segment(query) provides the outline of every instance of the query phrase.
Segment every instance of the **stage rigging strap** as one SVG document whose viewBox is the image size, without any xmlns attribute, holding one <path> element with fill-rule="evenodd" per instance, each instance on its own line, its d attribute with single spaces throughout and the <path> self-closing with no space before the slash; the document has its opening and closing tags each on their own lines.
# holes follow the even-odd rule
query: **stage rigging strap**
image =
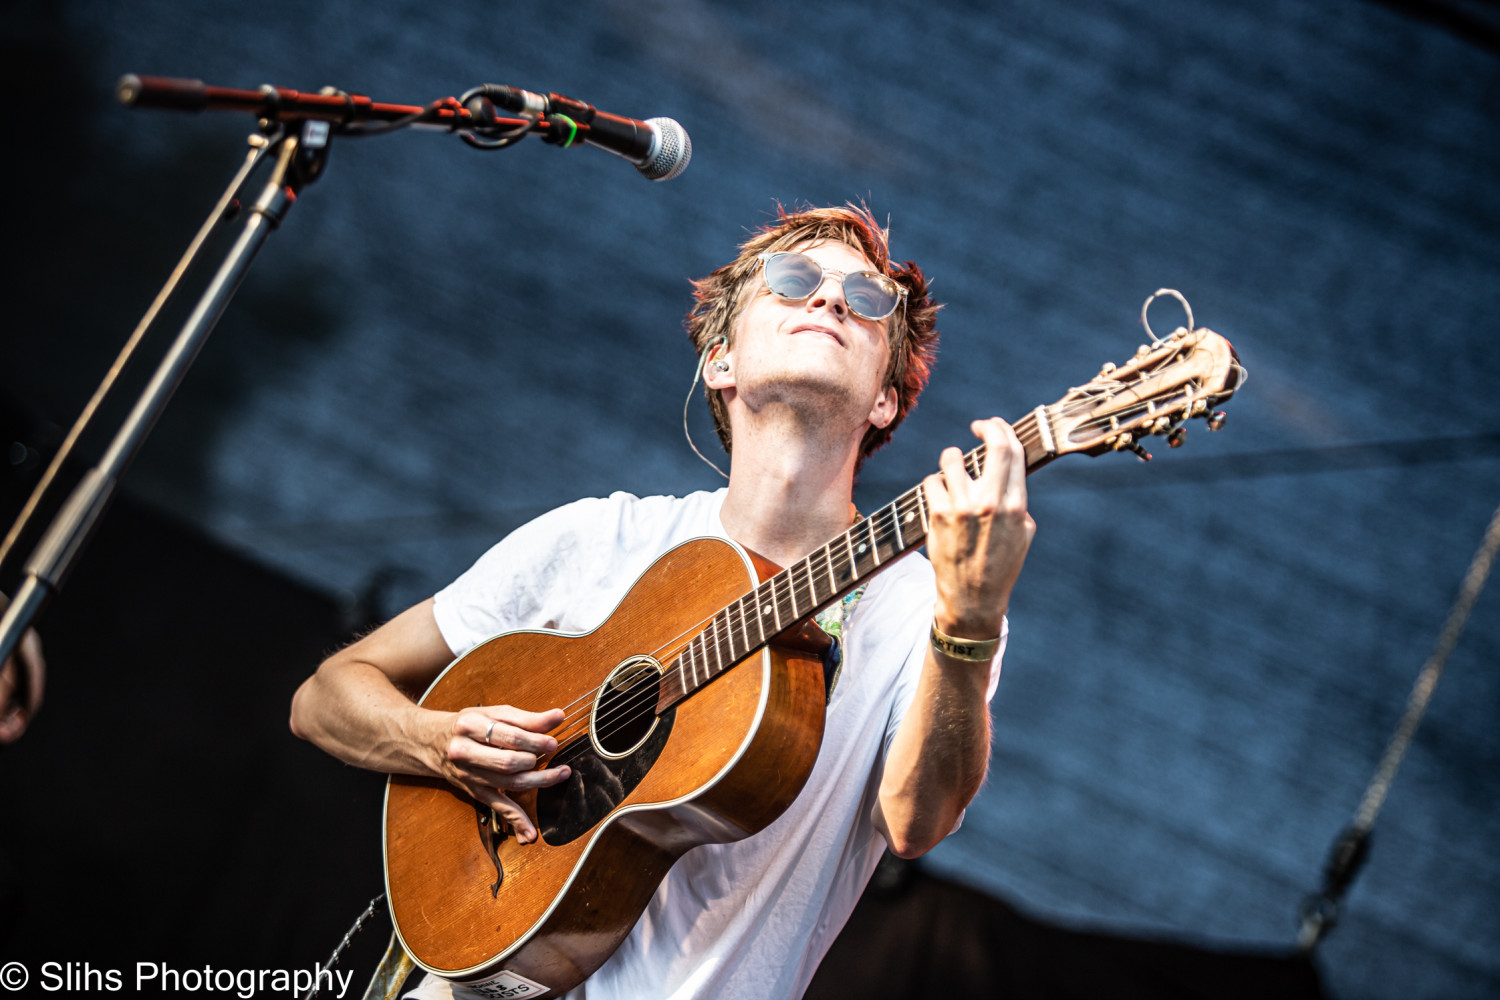
<svg viewBox="0 0 1500 1000">
<path fill-rule="evenodd" d="M 1308 954 L 1337 922 L 1339 903 L 1368 854 L 1370 832 L 1431 698 L 1449 656 L 1454 649 L 1490 573 L 1500 542 L 1500 507 L 1497 507 L 1460 587 L 1432 653 L 1419 674 L 1401 718 L 1352 821 L 1332 847 L 1325 870 L 1323 890 L 1304 898 L 1299 910 L 1300 922 L 1297 949 Z"/>
</svg>

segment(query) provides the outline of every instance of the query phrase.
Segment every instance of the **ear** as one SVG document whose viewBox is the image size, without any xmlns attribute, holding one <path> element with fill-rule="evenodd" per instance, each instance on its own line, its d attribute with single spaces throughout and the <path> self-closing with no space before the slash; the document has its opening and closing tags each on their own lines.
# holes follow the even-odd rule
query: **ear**
<svg viewBox="0 0 1500 1000">
<path fill-rule="evenodd" d="M 735 370 L 733 354 L 726 345 L 721 344 L 711 349 L 705 361 L 703 372 L 703 382 L 710 390 L 721 390 L 735 386 Z M 726 362 L 729 366 L 727 371 L 718 371 L 714 362 Z"/>
<path fill-rule="evenodd" d="M 887 386 L 882 391 L 871 410 L 867 419 L 872 426 L 879 428 L 886 428 L 895 418 L 898 411 L 898 398 L 894 386 Z"/>
</svg>

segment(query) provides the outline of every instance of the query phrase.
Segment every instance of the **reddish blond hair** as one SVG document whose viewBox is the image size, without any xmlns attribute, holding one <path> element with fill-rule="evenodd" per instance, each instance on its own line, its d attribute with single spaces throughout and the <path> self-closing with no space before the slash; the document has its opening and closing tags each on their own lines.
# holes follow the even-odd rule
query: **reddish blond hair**
<svg viewBox="0 0 1500 1000">
<path fill-rule="evenodd" d="M 891 439 L 892 433 L 914 406 L 930 375 L 938 344 L 936 317 L 940 305 L 932 300 L 927 279 L 915 262 L 896 263 L 889 258 L 888 235 L 863 204 L 789 212 L 778 206 L 778 220 L 763 227 L 742 244 L 737 259 L 694 282 L 694 304 L 684 323 L 696 352 L 701 354 L 719 338 L 732 347 L 734 325 L 747 298 L 746 287 L 757 276 L 758 255 L 818 242 L 841 242 L 862 253 L 877 271 L 885 274 L 907 289 L 907 300 L 888 320 L 889 359 L 883 387 L 896 389 L 897 413 L 887 427 L 869 427 L 861 444 L 858 464 Z M 726 451 L 732 453 L 731 428 L 721 391 L 704 388 L 718 435 Z"/>
</svg>

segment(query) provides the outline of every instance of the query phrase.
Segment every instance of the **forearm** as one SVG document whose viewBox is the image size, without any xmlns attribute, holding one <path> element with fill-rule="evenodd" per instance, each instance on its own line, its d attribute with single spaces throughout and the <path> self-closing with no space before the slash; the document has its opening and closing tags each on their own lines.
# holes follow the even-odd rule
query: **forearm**
<svg viewBox="0 0 1500 1000">
<path fill-rule="evenodd" d="M 945 449 L 940 459 L 941 472 L 928 477 L 923 484 L 929 519 L 927 550 L 934 572 L 936 594 L 933 625 L 953 640 L 944 651 L 928 646 L 916 695 L 895 737 L 882 775 L 876 821 L 892 850 L 903 857 L 915 857 L 931 849 L 950 831 L 984 779 L 989 753 L 989 681 L 993 657 L 1004 629 L 1005 614 L 1036 525 L 1026 511 L 1025 452 L 1014 432 L 1003 421 L 992 419 L 972 425 L 989 450 L 979 478 L 971 477 L 957 448 Z"/>
<path fill-rule="evenodd" d="M 294 695 L 291 717 L 292 732 L 348 763 L 383 772 L 441 777 L 495 811 L 523 843 L 533 842 L 538 835 L 533 821 L 505 792 L 544 787 L 567 779 L 568 766 L 539 768 L 540 755 L 555 753 L 557 740 L 548 733 L 564 721 L 561 709 L 530 713 L 507 705 L 479 705 L 456 712 L 439 712 L 420 708 L 410 695 L 429 687 L 453 655 L 435 621 L 433 599 L 427 599 L 325 661 Z"/>
<path fill-rule="evenodd" d="M 990 737 L 988 702 L 989 664 L 958 660 L 928 648 L 916 696 L 896 735 L 888 755 L 879 790 L 881 830 L 893 852 L 903 857 L 921 856 L 941 841 L 950 831 L 982 783 L 988 764 Z"/>
<path fill-rule="evenodd" d="M 419 707 L 374 665 L 351 657 L 334 656 L 298 689 L 292 703 L 291 726 L 293 732 L 348 764 L 386 773 L 441 775 L 442 769 L 440 746 L 452 723 L 452 713 L 435 712 Z"/>
</svg>

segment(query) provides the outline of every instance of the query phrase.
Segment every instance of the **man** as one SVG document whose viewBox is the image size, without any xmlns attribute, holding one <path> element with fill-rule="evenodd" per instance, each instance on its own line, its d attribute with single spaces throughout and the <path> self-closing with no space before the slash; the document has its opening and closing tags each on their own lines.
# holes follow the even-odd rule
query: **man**
<svg viewBox="0 0 1500 1000">
<path fill-rule="evenodd" d="M 745 243 L 737 260 L 696 284 L 697 303 L 688 321 L 731 470 L 727 489 L 680 498 L 613 496 L 562 507 L 510 535 L 453 584 L 327 660 L 293 699 L 292 730 L 349 763 L 388 772 L 441 776 L 500 813 L 523 843 L 536 839 L 536 828 L 505 792 L 553 785 L 567 778 L 567 767 L 535 769 L 564 713 L 486 705 L 454 714 L 424 710 L 412 702 L 454 656 L 494 633 L 517 628 L 592 629 L 660 552 L 691 537 L 716 533 L 781 566 L 790 565 L 850 526 L 854 473 L 914 405 L 936 348 L 935 306 L 918 267 L 890 262 L 885 234 L 864 209 L 839 208 L 790 213 Z M 982 780 L 989 756 L 988 699 L 993 693 L 1008 601 L 1035 529 L 1026 508 L 1023 450 L 1010 428 L 996 418 L 973 425 L 988 447 L 987 467 L 977 480 L 966 473 L 957 447 L 943 451 L 940 472 L 925 481 L 931 564 L 913 554 L 875 578 L 857 601 L 841 601 L 844 660 L 831 692 L 823 745 L 808 783 L 791 807 L 764 831 L 738 843 L 697 847 L 678 861 L 620 950 L 575 993 L 584 998 L 800 997 L 887 846 L 902 858 L 922 855 L 953 830 Z M 449 985 L 429 976 L 414 996 L 447 997 Z"/>
</svg>

